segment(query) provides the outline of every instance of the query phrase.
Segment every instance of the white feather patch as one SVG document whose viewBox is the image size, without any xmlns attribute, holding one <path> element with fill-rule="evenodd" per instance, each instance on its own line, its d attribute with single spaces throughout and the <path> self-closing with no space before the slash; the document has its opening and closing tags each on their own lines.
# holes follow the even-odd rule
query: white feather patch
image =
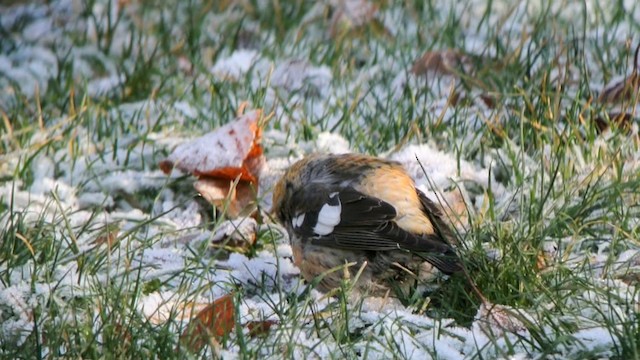
<svg viewBox="0 0 640 360">
<path fill-rule="evenodd" d="M 294 228 L 298 228 L 301 227 L 304 221 L 306 213 L 301 213 L 301 214 L 297 216 L 292 219 L 292 224 Z"/>
<path fill-rule="evenodd" d="M 338 198 L 338 205 L 333 205 L 325 204 L 320 210 L 318 217 L 317 223 L 314 228 L 315 233 L 322 236 L 330 234 L 334 229 L 334 227 L 340 223 L 341 215 L 341 204 Z M 335 193 L 330 194 L 330 198 L 334 198 L 339 193 L 335 192 Z"/>
</svg>

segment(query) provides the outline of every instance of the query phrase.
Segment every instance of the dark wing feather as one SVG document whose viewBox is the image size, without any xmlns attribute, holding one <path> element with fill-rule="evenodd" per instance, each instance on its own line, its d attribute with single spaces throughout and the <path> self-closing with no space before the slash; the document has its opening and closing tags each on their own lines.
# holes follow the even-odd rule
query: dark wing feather
<svg viewBox="0 0 640 360">
<path fill-rule="evenodd" d="M 446 241 L 441 238 L 440 233 L 429 235 L 416 235 L 402 229 L 393 221 L 397 214 L 395 208 L 388 203 L 377 198 L 365 195 L 350 187 L 337 189 L 327 188 L 317 184 L 311 184 L 300 192 L 300 198 L 293 200 L 299 205 L 294 213 L 306 212 L 304 223 L 300 228 L 295 230 L 300 235 L 311 238 L 312 244 L 346 250 L 363 251 L 379 251 L 402 250 L 414 252 L 446 273 L 452 273 L 460 270 L 460 264 L 457 257 Z M 337 191 L 341 206 L 340 221 L 329 235 L 322 236 L 314 233 L 313 228 L 318 218 L 319 211 L 329 198 Z M 437 221 L 442 221 L 437 213 Z"/>
<path fill-rule="evenodd" d="M 440 236 L 445 243 L 449 244 L 458 244 L 458 242 L 449 225 L 448 225 L 442 220 L 443 216 L 441 209 L 434 203 L 420 190 L 416 189 L 416 191 L 423 206 L 425 211 L 424 211 L 427 216 L 433 225 L 436 231 Z"/>
</svg>

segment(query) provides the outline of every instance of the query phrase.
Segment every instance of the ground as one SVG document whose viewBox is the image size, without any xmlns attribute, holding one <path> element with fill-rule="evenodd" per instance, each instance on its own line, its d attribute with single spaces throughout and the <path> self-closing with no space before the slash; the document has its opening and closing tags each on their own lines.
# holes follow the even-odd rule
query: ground
<svg viewBox="0 0 640 360">
<path fill-rule="evenodd" d="M 639 43 L 640 5 L 633 1 L 427 1 L 343 0 L 308 1 L 249 0 L 145 2 L 130 0 L 4 2 L 0 7 L 0 352 L 2 358 L 78 357 L 173 358 L 220 356 L 224 358 L 618 358 L 640 358 L 640 194 L 640 157 L 637 116 L 638 84 L 633 55 Z M 261 135 L 266 161 L 257 192 L 263 216 L 269 209 L 272 184 L 289 164 L 311 152 L 363 152 L 401 161 L 425 193 L 442 206 L 459 239 L 458 251 L 482 294 L 519 325 L 511 327 L 497 321 L 458 277 L 437 279 L 428 290 L 397 301 L 325 296 L 301 280 L 282 228 L 264 216 L 256 223 L 246 217 L 229 222 L 197 194 L 190 174 L 161 172 L 159 165 L 175 148 L 232 122 L 242 104 L 271 115 Z M 185 344 L 180 337 L 196 310 L 228 294 L 234 301 L 234 326 L 199 349 Z M 242 223 L 258 231 L 256 244 L 244 249 L 213 249 L 211 242 Z M 267 333 L 255 336 L 248 323 L 272 323 Z"/>
</svg>

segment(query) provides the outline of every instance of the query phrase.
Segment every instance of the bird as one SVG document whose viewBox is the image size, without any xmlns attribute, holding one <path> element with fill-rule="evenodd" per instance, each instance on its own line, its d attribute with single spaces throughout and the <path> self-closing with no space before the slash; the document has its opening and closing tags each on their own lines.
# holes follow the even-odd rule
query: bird
<svg viewBox="0 0 640 360">
<path fill-rule="evenodd" d="M 449 275 L 463 270 L 463 265 L 452 245 L 456 241 L 452 231 L 445 221 L 440 208 L 418 189 L 411 177 L 399 162 L 363 154 L 349 153 L 345 154 L 311 154 L 290 166 L 274 186 L 271 213 L 286 228 L 292 248 L 293 261 L 307 282 L 316 284 L 316 289 L 325 292 L 340 288 L 346 278 L 354 280 L 353 291 L 374 296 L 403 295 L 427 276 L 433 277 L 433 266 L 443 273 Z"/>
</svg>

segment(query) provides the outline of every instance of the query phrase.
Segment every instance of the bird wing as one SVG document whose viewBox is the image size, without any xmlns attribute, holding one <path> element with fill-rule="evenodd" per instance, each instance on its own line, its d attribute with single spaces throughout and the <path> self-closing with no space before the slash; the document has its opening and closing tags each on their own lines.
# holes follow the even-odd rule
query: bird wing
<svg viewBox="0 0 640 360">
<path fill-rule="evenodd" d="M 366 195 L 351 187 L 337 188 L 315 184 L 311 184 L 299 190 L 292 198 L 293 212 L 292 229 L 299 237 L 311 239 L 311 244 L 334 248 L 358 251 L 379 251 L 402 250 L 414 252 L 447 274 L 460 270 L 460 263 L 455 253 L 444 239 L 438 234 L 414 234 L 399 227 L 394 220 L 397 214 L 396 209 L 390 204 L 378 198 Z"/>
<path fill-rule="evenodd" d="M 457 239 L 453 233 L 450 226 L 446 224 L 443 220 L 443 215 L 440 207 L 439 207 L 433 202 L 420 190 L 416 189 L 417 194 L 424 209 L 424 212 L 431 222 L 435 229 L 439 234 L 442 240 L 449 244 L 458 244 Z"/>
</svg>

